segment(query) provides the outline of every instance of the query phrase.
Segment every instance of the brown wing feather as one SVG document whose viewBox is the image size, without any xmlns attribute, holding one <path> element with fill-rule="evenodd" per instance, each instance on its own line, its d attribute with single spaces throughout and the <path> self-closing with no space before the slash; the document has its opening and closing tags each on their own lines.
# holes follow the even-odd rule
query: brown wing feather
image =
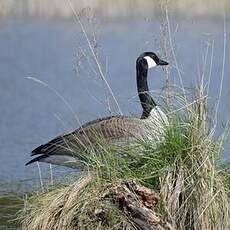
<svg viewBox="0 0 230 230">
<path fill-rule="evenodd" d="M 83 150 L 90 147 L 95 147 L 98 137 L 102 138 L 110 144 L 115 144 L 128 141 L 132 139 L 140 137 L 144 131 L 143 124 L 142 120 L 136 118 L 132 118 L 121 116 L 114 116 L 101 119 L 94 120 L 83 125 L 79 128 L 71 132 L 57 137 L 52 140 L 46 144 L 39 147 L 32 151 L 32 155 L 41 154 L 49 155 L 56 154 L 64 154 L 73 155 L 77 151 Z"/>
</svg>

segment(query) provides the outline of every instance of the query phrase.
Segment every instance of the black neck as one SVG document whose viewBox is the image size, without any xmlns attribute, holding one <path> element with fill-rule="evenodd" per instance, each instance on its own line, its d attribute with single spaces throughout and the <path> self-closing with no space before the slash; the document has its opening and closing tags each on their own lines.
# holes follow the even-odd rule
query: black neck
<svg viewBox="0 0 230 230">
<path fill-rule="evenodd" d="M 146 61 L 142 59 L 144 58 L 138 58 L 136 64 L 137 83 L 137 88 L 139 97 L 143 110 L 142 117 L 141 117 L 142 119 L 147 118 L 150 114 L 151 110 L 156 106 L 156 104 L 152 98 L 149 92 L 148 84 L 147 81 L 148 67 Z"/>
</svg>

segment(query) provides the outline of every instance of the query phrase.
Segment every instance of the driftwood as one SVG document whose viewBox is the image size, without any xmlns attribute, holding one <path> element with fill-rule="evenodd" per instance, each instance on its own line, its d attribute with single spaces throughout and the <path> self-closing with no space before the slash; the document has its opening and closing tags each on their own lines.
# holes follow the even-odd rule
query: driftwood
<svg viewBox="0 0 230 230">
<path fill-rule="evenodd" d="M 174 230 L 168 219 L 166 215 L 163 217 L 157 214 L 154 210 L 158 201 L 158 196 L 154 191 L 143 186 L 140 186 L 133 181 L 126 182 L 122 182 L 114 186 L 110 189 L 108 193 L 103 196 L 103 199 L 108 199 L 121 211 L 134 223 L 135 223 L 135 227 L 131 228 L 130 227 L 127 229 L 152 230 Z M 94 218 L 97 218 L 105 222 L 109 221 L 107 219 L 105 210 L 100 209 L 96 209 L 93 213 Z"/>
</svg>

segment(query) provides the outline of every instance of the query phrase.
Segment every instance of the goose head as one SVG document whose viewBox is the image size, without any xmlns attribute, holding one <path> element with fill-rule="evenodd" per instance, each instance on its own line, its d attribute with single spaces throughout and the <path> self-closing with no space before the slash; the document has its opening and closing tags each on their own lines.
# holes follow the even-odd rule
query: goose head
<svg viewBox="0 0 230 230">
<path fill-rule="evenodd" d="M 145 52 L 143 53 L 138 57 L 137 62 L 142 62 L 142 66 L 146 69 L 150 69 L 154 67 L 159 66 L 168 65 L 168 62 L 165 61 L 161 59 L 153 52 Z"/>
</svg>

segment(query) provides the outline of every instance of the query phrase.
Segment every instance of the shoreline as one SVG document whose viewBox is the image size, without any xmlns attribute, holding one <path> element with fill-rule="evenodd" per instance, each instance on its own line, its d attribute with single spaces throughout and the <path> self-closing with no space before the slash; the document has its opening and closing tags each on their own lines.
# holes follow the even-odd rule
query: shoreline
<svg viewBox="0 0 230 230">
<path fill-rule="evenodd" d="M 161 8 L 165 8 L 167 4 L 168 13 L 169 12 L 176 16 L 189 18 L 224 17 L 224 13 L 228 19 L 230 16 L 230 2 L 227 0 L 223 0 L 221 2 L 214 0 L 209 0 L 208 2 L 195 0 L 188 1 L 189 3 L 182 0 L 172 1 L 158 1 L 146 0 L 144 6 L 141 0 L 124 0 L 126 1 L 119 0 L 115 3 L 110 0 L 85 0 L 71 0 L 69 5 L 69 1 L 65 1 L 61 4 L 57 0 L 53 0 L 49 5 L 45 0 L 34 1 L 36 0 L 8 1 L 0 0 L 0 18 L 23 17 L 27 16 L 32 17 L 51 19 L 71 19 L 73 16 L 73 9 L 81 15 L 79 16 L 85 15 L 90 18 L 93 19 L 95 15 L 99 15 L 106 20 L 118 20 L 136 17 L 151 17 L 149 18 L 160 16 Z"/>
</svg>

